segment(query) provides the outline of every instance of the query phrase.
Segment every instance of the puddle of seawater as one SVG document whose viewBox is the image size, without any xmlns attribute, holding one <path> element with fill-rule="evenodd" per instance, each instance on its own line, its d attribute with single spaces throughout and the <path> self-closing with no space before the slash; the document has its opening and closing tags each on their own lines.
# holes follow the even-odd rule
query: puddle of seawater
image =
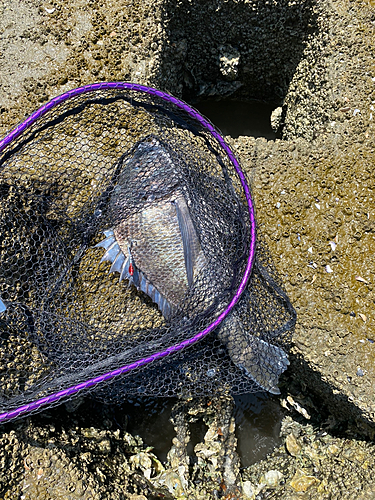
<svg viewBox="0 0 375 500">
<path fill-rule="evenodd" d="M 246 467 L 262 459 L 282 442 L 279 435 L 283 410 L 279 403 L 278 398 L 264 393 L 258 393 L 238 396 L 234 397 L 235 401 L 234 415 L 236 422 L 236 433 L 238 440 L 238 452 L 240 456 L 242 466 Z M 141 436 L 145 444 L 154 448 L 154 453 L 162 462 L 166 461 L 168 451 L 170 450 L 175 433 L 170 419 L 172 407 L 176 403 L 175 399 L 164 399 L 160 398 L 137 402 L 133 401 L 122 408 L 128 414 L 128 423 L 127 430 L 133 434 Z M 188 448 L 188 453 L 192 456 L 194 447 L 197 443 L 202 442 L 208 427 L 200 420 L 190 425 L 191 439 Z"/>
<path fill-rule="evenodd" d="M 236 422 L 236 433 L 238 440 L 238 452 L 240 456 L 242 466 L 246 467 L 265 458 L 273 449 L 281 444 L 280 432 L 281 422 L 285 412 L 281 406 L 277 397 L 264 393 L 258 393 L 238 396 L 234 398 L 236 404 L 234 414 Z"/>
<path fill-rule="evenodd" d="M 135 401 L 130 400 L 128 404 L 124 405 L 123 410 L 127 414 L 128 418 L 127 431 L 134 435 L 139 435 L 143 440 L 145 444 L 154 448 L 154 452 L 161 462 L 165 462 L 169 451 L 172 445 L 172 440 L 175 435 L 172 423 L 170 421 L 172 407 L 176 403 L 176 399 L 170 398 L 155 398 L 155 399 Z"/>
<path fill-rule="evenodd" d="M 223 135 L 229 135 L 236 139 L 239 135 L 258 137 L 264 137 L 269 140 L 274 140 L 280 136 L 272 130 L 270 121 L 271 113 L 278 105 L 260 101 L 252 100 L 248 101 L 234 100 L 223 100 L 207 99 L 192 103 L 197 110 L 204 115 L 221 131 Z"/>
</svg>

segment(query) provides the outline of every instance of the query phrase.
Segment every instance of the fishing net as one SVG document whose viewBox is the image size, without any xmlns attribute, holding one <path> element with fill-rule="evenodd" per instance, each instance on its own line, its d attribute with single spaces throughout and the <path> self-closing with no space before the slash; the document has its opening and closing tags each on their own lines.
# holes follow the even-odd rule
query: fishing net
<svg viewBox="0 0 375 500">
<path fill-rule="evenodd" d="M 263 390 L 277 393 L 278 376 L 287 368 L 286 341 L 295 321 L 295 312 L 278 283 L 265 247 L 259 243 L 255 258 L 255 223 L 251 199 L 245 179 L 232 152 L 212 125 L 187 105 L 166 94 L 136 85 L 122 83 L 94 85 L 76 89 L 49 102 L 0 142 L 0 408 L 2 421 L 72 398 L 76 393 L 94 391 L 97 396 L 113 402 L 132 395 L 193 397 L 227 390 L 235 394 Z"/>
</svg>

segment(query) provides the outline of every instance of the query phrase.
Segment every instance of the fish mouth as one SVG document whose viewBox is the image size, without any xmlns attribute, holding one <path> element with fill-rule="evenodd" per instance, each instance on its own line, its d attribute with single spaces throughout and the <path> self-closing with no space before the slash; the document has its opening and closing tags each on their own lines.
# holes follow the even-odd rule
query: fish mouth
<svg viewBox="0 0 375 500">
<path fill-rule="evenodd" d="M 134 285 L 137 289 L 147 294 L 158 307 L 165 319 L 169 320 L 173 311 L 173 307 L 169 302 L 146 277 L 137 267 L 132 256 L 131 249 L 131 243 L 128 247 L 128 255 L 125 255 L 117 241 L 113 229 L 102 231 L 106 238 L 93 247 L 96 248 L 103 248 L 106 250 L 100 262 L 108 261 L 112 263 L 109 273 L 117 272 L 120 274 L 119 281 L 128 280 L 129 286 Z"/>
</svg>

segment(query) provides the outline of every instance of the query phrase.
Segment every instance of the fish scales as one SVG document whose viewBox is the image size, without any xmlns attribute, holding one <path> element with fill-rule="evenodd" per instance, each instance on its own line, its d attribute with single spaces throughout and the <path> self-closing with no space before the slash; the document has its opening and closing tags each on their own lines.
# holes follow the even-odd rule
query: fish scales
<svg viewBox="0 0 375 500">
<path fill-rule="evenodd" d="M 179 185 L 176 165 L 172 160 L 168 151 L 161 145 L 159 141 L 151 136 L 138 144 L 131 157 L 125 161 L 110 202 L 110 208 L 115 224 L 109 231 L 105 231 L 107 238 L 96 246 L 107 249 L 102 259 L 112 262 L 111 271 L 120 272 L 120 281 L 126 278 L 139 289 L 148 294 L 159 308 L 167 320 L 185 297 L 198 274 L 205 264 L 205 258 L 188 208 L 187 195 Z M 136 201 L 132 195 L 132 189 L 140 193 Z"/>
<path fill-rule="evenodd" d="M 151 297 L 166 319 L 170 319 L 174 311 L 183 301 L 199 273 L 204 273 L 206 280 L 210 275 L 210 270 L 190 213 L 188 195 L 178 181 L 178 170 L 174 164 L 170 155 L 156 138 L 150 137 L 138 144 L 132 157 L 126 161 L 113 194 L 111 205 L 116 223 L 113 228 L 105 231 L 106 239 L 96 246 L 105 248 L 106 252 L 101 260 L 112 262 L 111 271 L 120 272 L 120 281 L 125 278 Z M 276 394 L 280 392 L 277 386 L 279 377 L 285 370 L 289 363 L 287 355 L 280 347 L 273 345 L 246 331 L 239 313 L 235 308 L 217 330 L 218 337 L 226 347 L 233 363 L 242 370 L 263 389 Z M 141 185 L 142 199 L 132 212 L 124 209 L 131 199 L 131 183 Z"/>
<path fill-rule="evenodd" d="M 167 300 L 175 308 L 183 299 L 188 290 L 188 283 L 185 264 L 183 244 L 175 206 L 173 202 L 176 197 L 172 196 L 157 203 L 152 204 L 120 224 L 114 231 L 114 233 L 121 249 L 125 254 L 130 246 L 135 265 Z"/>
</svg>

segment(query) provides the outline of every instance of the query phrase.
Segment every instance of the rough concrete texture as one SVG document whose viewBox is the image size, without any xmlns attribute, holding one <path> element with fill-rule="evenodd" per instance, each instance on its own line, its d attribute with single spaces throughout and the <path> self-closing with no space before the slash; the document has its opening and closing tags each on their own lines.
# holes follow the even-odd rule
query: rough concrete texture
<svg viewBox="0 0 375 500">
<path fill-rule="evenodd" d="M 375 97 L 375 71 L 373 57 L 374 12 L 362 4 L 336 3 L 330 6 L 318 20 L 321 30 L 307 45 L 302 59 L 291 82 L 284 104 L 285 110 L 284 141 L 269 142 L 255 141 L 255 148 L 249 148 L 249 141 L 239 140 L 237 150 L 246 154 L 243 164 L 255 164 L 254 190 L 258 219 L 267 238 L 277 267 L 298 313 L 294 352 L 299 360 L 295 369 L 309 389 L 318 392 L 342 418 L 359 417 L 364 426 L 375 421 L 374 373 L 374 284 L 375 270 L 372 260 L 375 227 L 373 163 L 374 143 L 373 113 Z"/>
<path fill-rule="evenodd" d="M 328 444 L 318 440 L 320 428 L 294 428 L 283 435 L 287 447 L 276 451 L 272 457 L 251 467 L 237 483 L 242 493 L 222 482 L 215 491 L 209 479 L 197 471 L 193 477 L 182 468 L 185 458 L 164 476 L 164 485 L 154 485 L 149 480 L 163 473 L 155 458 L 138 455 L 146 449 L 134 442 L 130 451 L 118 442 L 131 438 L 125 433 L 118 438 L 111 426 L 92 431 L 108 433 L 92 438 L 96 444 L 86 452 L 80 449 L 84 424 L 67 419 L 68 432 L 62 426 L 46 430 L 44 439 L 38 442 L 32 423 L 16 424 L 13 433 L 5 428 L 1 450 L 2 498 L 37 498 L 66 498 L 158 498 L 162 494 L 169 498 L 202 498 L 221 497 L 264 498 L 374 498 L 373 445 L 339 438 L 340 431 L 374 440 L 375 408 L 375 329 L 374 325 L 375 269 L 372 256 L 375 235 L 374 174 L 375 65 L 373 55 L 375 20 L 374 3 L 359 0 L 291 1 L 180 0 L 130 1 L 81 0 L 72 2 L 4 1 L 0 4 L 0 132 L 1 136 L 44 102 L 66 90 L 95 81 L 124 80 L 150 84 L 194 102 L 196 97 L 209 95 L 267 99 L 282 107 L 280 124 L 284 140 L 269 141 L 244 137 L 229 140 L 252 180 L 258 221 L 281 277 L 298 314 L 291 366 L 282 386 L 285 406 L 310 413 L 320 427 L 325 423 Z M 204 446 L 196 450 L 201 459 L 201 471 L 214 463 L 205 457 Z M 67 492 L 67 483 L 84 484 L 84 493 Z M 112 451 L 107 455 L 94 446 L 109 441 Z M 61 471 L 53 480 L 36 467 L 44 471 L 50 467 Z M 274 469 L 284 475 L 275 474 L 261 476 Z M 72 480 L 61 479 L 70 470 Z M 125 454 L 139 457 L 126 461 Z M 308 452 L 299 450 L 308 442 Z"/>
</svg>

